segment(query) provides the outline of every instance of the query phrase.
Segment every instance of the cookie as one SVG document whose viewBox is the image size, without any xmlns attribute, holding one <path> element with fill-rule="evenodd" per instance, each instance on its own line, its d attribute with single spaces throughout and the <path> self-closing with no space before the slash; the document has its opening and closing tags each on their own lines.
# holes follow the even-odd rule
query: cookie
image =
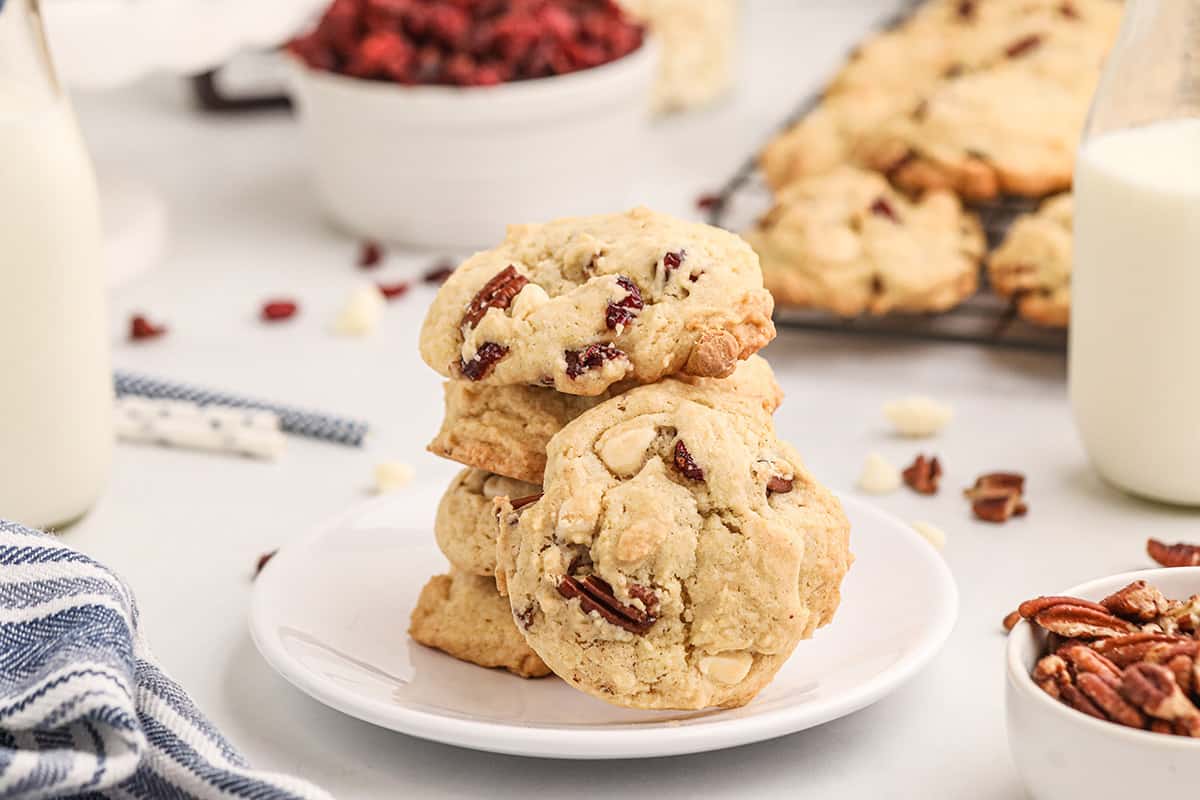
<svg viewBox="0 0 1200 800">
<path fill-rule="evenodd" d="M 1037 324 L 1054 327 L 1066 327 L 1069 321 L 1070 303 L 1070 282 L 1073 254 L 1073 202 L 1071 194 L 1062 194 L 1045 201 L 1036 213 L 1022 216 L 1013 223 L 1001 245 L 988 258 L 988 275 L 992 289 L 1005 298 L 1015 298 L 1018 312 L 1022 317 Z"/>
<path fill-rule="evenodd" d="M 985 242 L 978 220 L 950 192 L 934 191 L 914 202 L 890 187 L 882 174 L 844 165 L 827 174 L 797 180 L 778 193 L 776 205 L 745 237 L 760 254 L 766 284 L 781 305 L 822 308 L 843 316 L 897 312 L 938 312 L 955 306 L 975 291 Z"/>
<path fill-rule="evenodd" d="M 675 383 L 640 387 L 587 411 L 551 439 L 543 497 L 518 509 L 501 500 L 497 579 L 529 644 L 558 675 L 583 691 L 620 706 L 653 709 L 693 709 L 744 705 L 768 683 L 799 642 L 832 619 L 840 600 L 840 584 L 850 562 L 847 520 L 837 500 L 811 477 L 792 448 L 776 439 L 770 418 L 725 393 Z"/>
<path fill-rule="evenodd" d="M 494 499 L 501 496 L 517 499 L 537 494 L 542 490 L 540 484 L 531 484 L 494 474 L 484 470 L 467 468 L 456 476 L 439 504 L 434 525 L 434 532 L 439 547 L 454 569 L 468 574 L 492 577 L 495 571 L 497 524 Z"/>
<path fill-rule="evenodd" d="M 842 163 L 860 164 L 891 172 L 899 185 L 912 190 L 948 188 L 974 199 L 989 199 L 1002 192 L 1036 196 L 1068 186 L 1073 162 L 1058 147 L 1064 138 L 1074 145 L 1104 58 L 1114 41 L 1123 6 L 1113 0 L 1024 0 L 1020 2 L 938 0 L 924 4 L 904 25 L 868 38 L 833 79 L 817 107 L 764 148 L 759 165 L 770 187 L 778 189 L 795 179 L 822 173 Z M 979 79 L 997 69 L 1009 77 Z M 1048 123 L 1042 132 L 1036 121 L 1048 112 Z"/>
<path fill-rule="evenodd" d="M 753 250 L 733 233 L 638 208 L 625 213 L 563 219 L 544 224 L 511 226 L 502 245 L 469 258 L 443 285 L 425 318 L 419 345 L 425 362 L 445 376 L 488 386 L 543 385 L 571 395 L 597 396 L 618 382 L 650 383 L 677 373 L 700 377 L 727 377 L 741 361 L 769 342 L 775 333 L 770 317 L 773 306 Z"/>
<path fill-rule="evenodd" d="M 522 386 L 481 386 L 465 381 L 448 381 L 445 385 L 445 416 L 440 430 L 427 449 L 435 454 L 474 467 L 540 485 L 546 460 L 546 446 L 552 436 L 571 420 L 603 401 L 632 387 L 620 383 L 596 398 L 563 394 L 549 388 Z M 677 376 L 678 380 L 692 383 L 722 385 L 728 391 L 759 399 L 765 411 L 772 414 L 782 401 L 782 393 L 766 360 L 756 355 L 740 363 L 730 378 L 718 379 Z"/>
<path fill-rule="evenodd" d="M 423 588 L 411 616 L 409 634 L 417 642 L 442 651 L 458 659 L 489 668 L 501 667 L 519 676 L 527 678 L 543 677 L 550 674 L 548 667 L 528 646 L 513 622 L 508 603 L 497 593 L 493 579 L 456 572 L 434 576 Z"/>
</svg>

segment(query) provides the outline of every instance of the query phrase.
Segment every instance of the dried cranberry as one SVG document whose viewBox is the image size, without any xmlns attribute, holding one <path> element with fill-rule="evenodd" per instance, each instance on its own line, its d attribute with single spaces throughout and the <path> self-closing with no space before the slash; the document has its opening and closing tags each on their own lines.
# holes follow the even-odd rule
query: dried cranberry
<svg viewBox="0 0 1200 800">
<path fill-rule="evenodd" d="M 695 203 L 698 210 L 705 211 L 711 210 L 718 207 L 722 201 L 720 194 L 709 193 L 705 193 L 697 197 Z"/>
<path fill-rule="evenodd" d="M 143 315 L 134 315 L 130 321 L 129 339 L 134 340 L 143 340 L 156 338 L 165 334 L 168 330 L 165 325 L 155 324 L 149 321 L 147 317 Z"/>
<path fill-rule="evenodd" d="M 413 55 L 412 47 L 399 32 L 383 30 L 369 34 L 359 44 L 348 60 L 344 72 L 354 77 L 373 79 L 403 80 L 407 74 Z"/>
<path fill-rule="evenodd" d="M 687 479 L 694 481 L 703 481 L 705 477 L 704 471 L 694 460 L 682 440 L 677 440 L 673 454 L 673 458 L 675 466 Z"/>
<path fill-rule="evenodd" d="M 444 260 L 436 263 L 422 275 L 422 281 L 427 284 L 439 285 L 444 283 L 453 273 L 455 269 L 455 265 L 450 261 Z"/>
<path fill-rule="evenodd" d="M 477 351 L 474 357 L 469 361 L 460 360 L 460 370 L 465 377 L 473 381 L 478 381 L 490 374 L 496 363 L 506 356 L 509 351 L 508 347 L 492 342 L 485 342 Z"/>
<path fill-rule="evenodd" d="M 630 324 L 637 316 L 636 312 L 644 308 L 644 303 L 640 290 L 635 282 L 624 276 L 618 276 L 617 284 L 627 291 L 626 297 L 618 302 L 610 302 L 607 307 L 606 314 L 606 325 L 608 329 L 613 330 Z"/>
<path fill-rule="evenodd" d="M 379 244 L 373 241 L 364 241 L 360 247 L 357 264 L 360 268 L 369 269 L 376 267 L 382 262 L 383 256 L 383 251 Z"/>
<path fill-rule="evenodd" d="M 260 316 L 263 321 L 274 322 L 289 319 L 297 313 L 298 307 L 296 302 L 289 300 L 274 300 L 263 303 L 261 310 Z"/>
<path fill-rule="evenodd" d="M 893 222 L 899 222 L 899 218 L 895 210 L 885 197 L 880 196 L 871 204 L 870 209 L 871 213 L 888 219 Z"/>
<path fill-rule="evenodd" d="M 976 6 L 976 0 L 960 0 L 957 6 L 957 12 L 959 17 L 963 19 L 970 19 L 974 17 Z"/>
<path fill-rule="evenodd" d="M 259 556 L 256 562 L 254 573 L 254 577 L 257 577 L 278 552 L 278 550 L 271 550 L 273 551 L 266 552 Z"/>
<path fill-rule="evenodd" d="M 581 350 L 569 350 L 565 352 L 566 368 L 566 373 L 570 378 L 575 379 L 586 372 L 601 366 L 608 361 L 626 357 L 625 353 L 611 344 L 607 343 L 598 343 L 589 345 Z"/>
<path fill-rule="evenodd" d="M 767 483 L 767 494 L 777 493 L 779 494 L 790 493 L 794 487 L 794 483 L 793 479 L 785 478 L 781 476 L 772 476 Z"/>
<path fill-rule="evenodd" d="M 682 263 L 686 256 L 686 251 L 682 249 L 676 252 L 667 252 L 662 258 L 663 265 L 668 273 L 679 267 Z"/>
<path fill-rule="evenodd" d="M 404 296 L 409 291 L 411 284 L 405 280 L 393 283 L 377 283 L 376 286 L 385 299 L 390 300 Z"/>
</svg>

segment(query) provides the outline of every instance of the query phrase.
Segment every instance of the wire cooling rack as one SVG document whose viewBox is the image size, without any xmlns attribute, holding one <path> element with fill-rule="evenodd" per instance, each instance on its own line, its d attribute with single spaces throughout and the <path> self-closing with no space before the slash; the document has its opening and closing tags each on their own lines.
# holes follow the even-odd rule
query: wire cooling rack
<svg viewBox="0 0 1200 800">
<path fill-rule="evenodd" d="M 952 310 L 938 314 L 894 314 L 843 319 L 826 311 L 779 306 L 774 318 L 778 327 L 883 338 L 978 344 L 991 347 L 1066 353 L 1066 330 L 1035 326 L 1019 318 L 1013 304 L 990 291 L 985 270 L 981 269 L 978 292 Z M 772 206 L 772 194 L 758 168 L 756 149 L 727 180 L 719 192 L 708 202 L 708 223 L 734 231 L 745 231 Z M 979 216 L 987 236 L 989 248 L 997 246 L 1016 217 L 1036 209 L 1038 201 L 1030 198 L 1003 197 L 993 201 L 968 206 Z M 779 126 L 778 131 L 785 130 L 815 108 L 820 100 L 820 92 L 805 96 Z M 874 30 L 884 30 L 901 25 L 922 3 L 906 0 L 897 13 L 876 26 Z"/>
</svg>

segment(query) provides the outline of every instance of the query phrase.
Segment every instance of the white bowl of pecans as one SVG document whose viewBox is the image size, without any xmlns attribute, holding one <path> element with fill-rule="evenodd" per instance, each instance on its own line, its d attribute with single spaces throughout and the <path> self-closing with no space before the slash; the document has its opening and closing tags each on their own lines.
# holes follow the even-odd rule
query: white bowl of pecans
<svg viewBox="0 0 1200 800">
<path fill-rule="evenodd" d="M 1185 785 L 1200 772 L 1200 567 L 1183 567 L 1126 573 L 1089 582 L 1057 596 L 1039 597 L 1022 604 L 1008 641 L 1006 694 L 1008 737 L 1015 764 L 1032 797 L 1042 800 L 1109 800 L 1190 794 Z"/>
</svg>

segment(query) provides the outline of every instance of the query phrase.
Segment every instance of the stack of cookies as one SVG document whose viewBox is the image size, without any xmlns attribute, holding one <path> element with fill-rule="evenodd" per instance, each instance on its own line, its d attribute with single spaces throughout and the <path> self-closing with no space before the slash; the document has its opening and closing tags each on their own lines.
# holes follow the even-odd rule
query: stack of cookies
<svg viewBox="0 0 1200 800">
<path fill-rule="evenodd" d="M 975 216 L 962 204 L 994 201 L 1003 196 L 1041 199 L 1071 188 L 1075 153 L 1105 55 L 1114 41 L 1123 10 L 1120 0 L 926 0 L 901 25 L 865 40 L 827 87 L 819 105 L 765 147 L 759 162 L 776 204 L 748 235 L 761 256 L 767 285 L 780 304 L 827 309 L 841 315 L 946 311 L 974 293 L 986 249 Z M 1066 325 L 1069 308 L 1069 237 L 1064 261 L 1062 221 L 1070 222 L 1069 199 L 1046 203 L 987 264 L 993 287 L 1003 296 L 1014 298 L 1019 314 L 1041 325 Z M 894 189 L 916 200 L 900 200 Z"/>
<path fill-rule="evenodd" d="M 468 466 L 453 480 L 438 510 L 434 533 L 452 571 L 430 579 L 413 613 L 410 632 L 415 640 L 481 666 L 503 667 L 526 678 L 554 673 L 587 693 L 626 707 L 689 709 L 746 704 L 771 679 L 799 642 L 832 619 L 849 562 L 848 523 L 836 499 L 813 479 L 790 446 L 777 440 L 771 416 L 783 398 L 768 365 L 756 352 L 773 338 L 772 305 L 753 249 L 731 233 L 636 208 L 631 212 L 512 227 L 502 245 L 469 258 L 444 285 L 428 312 L 420 338 L 423 359 L 445 377 L 445 420 L 429 449 Z"/>
</svg>

